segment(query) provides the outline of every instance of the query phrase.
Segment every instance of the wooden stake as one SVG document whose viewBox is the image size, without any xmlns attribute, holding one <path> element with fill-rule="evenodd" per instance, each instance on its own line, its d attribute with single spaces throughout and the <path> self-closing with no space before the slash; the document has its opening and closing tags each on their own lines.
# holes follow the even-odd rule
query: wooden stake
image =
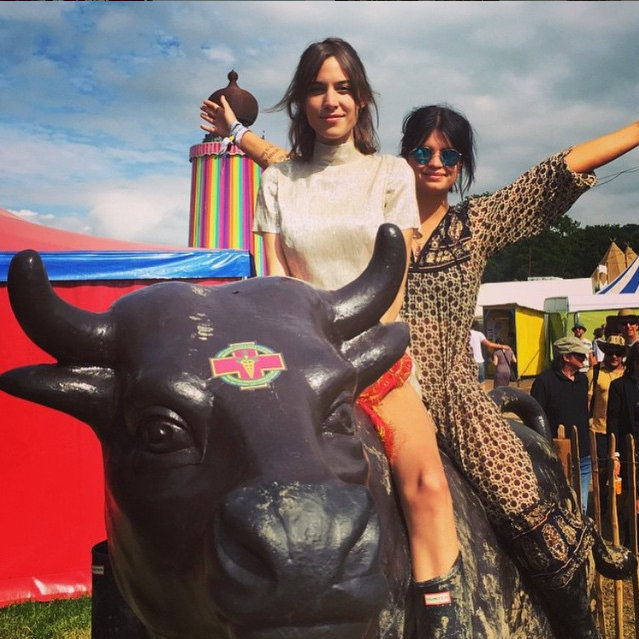
<svg viewBox="0 0 639 639">
<path fill-rule="evenodd" d="M 595 525 L 600 534 L 603 534 L 602 528 L 600 492 L 597 442 L 596 433 L 591 427 L 589 431 L 590 447 L 592 462 L 593 486 L 593 501 Z M 603 593 L 603 577 L 597 572 L 595 572 L 595 594 L 598 624 L 603 639 L 607 638 L 605 618 L 605 609 Z"/>
<path fill-rule="evenodd" d="M 615 545 L 619 545 L 620 541 L 616 496 L 615 492 L 614 471 L 614 466 L 616 446 L 616 438 L 614 434 L 610 434 L 608 469 L 608 484 L 609 506 L 610 519 L 612 532 L 612 540 Z M 624 639 L 623 628 L 624 624 L 623 615 L 623 581 L 619 580 L 615 580 L 614 584 L 615 588 L 614 592 L 615 608 L 615 625 L 616 639 Z"/>
<path fill-rule="evenodd" d="M 629 547 L 637 556 L 639 549 L 637 530 L 636 501 L 637 497 L 636 481 L 635 450 L 635 441 L 632 435 L 628 434 L 626 439 L 628 456 L 627 482 L 628 482 L 626 491 L 628 496 L 627 505 L 629 524 Z M 636 570 L 632 578 L 634 612 L 635 620 L 635 638 L 639 639 L 639 575 Z"/>
<path fill-rule="evenodd" d="M 570 445 L 570 441 L 565 436 L 565 429 L 564 425 L 559 425 L 557 435 L 553 440 L 553 444 L 558 455 L 561 461 L 565 476 L 569 484 L 572 485 L 572 469 Z"/>
</svg>

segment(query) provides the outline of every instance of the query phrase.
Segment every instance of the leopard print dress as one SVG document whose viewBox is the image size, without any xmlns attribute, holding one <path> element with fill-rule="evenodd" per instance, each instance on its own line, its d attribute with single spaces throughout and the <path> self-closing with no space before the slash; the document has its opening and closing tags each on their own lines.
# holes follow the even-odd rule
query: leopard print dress
<svg viewBox="0 0 639 639">
<path fill-rule="evenodd" d="M 442 447 L 475 487 L 493 524 L 500 524 L 521 517 L 521 513 L 535 511 L 540 503 L 540 494 L 530 460 L 522 445 L 493 402 L 479 384 L 469 345 L 469 332 L 474 315 L 482 275 L 489 257 L 503 248 L 521 239 L 541 232 L 570 208 L 582 193 L 595 184 L 595 174 L 574 174 L 564 163 L 567 150 L 550 157 L 528 171 L 511 184 L 488 196 L 472 197 L 451 208 L 410 266 L 403 315 L 411 329 L 411 353 L 418 365 L 423 398 L 435 421 Z"/>
</svg>

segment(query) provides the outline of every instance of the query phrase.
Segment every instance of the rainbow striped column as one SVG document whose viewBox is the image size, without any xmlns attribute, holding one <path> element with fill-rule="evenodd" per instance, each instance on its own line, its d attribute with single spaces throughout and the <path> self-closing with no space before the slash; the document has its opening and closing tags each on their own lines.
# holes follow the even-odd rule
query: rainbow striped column
<svg viewBox="0 0 639 639">
<path fill-rule="evenodd" d="M 231 144 L 224 155 L 220 153 L 221 142 L 210 142 L 191 146 L 189 156 L 192 166 L 192 175 L 189 238 L 189 246 L 194 247 L 248 250 L 253 255 L 257 274 L 262 275 L 265 271 L 263 248 L 261 239 L 251 232 L 255 203 L 261 175 L 260 167 L 246 156 L 237 146 Z"/>
</svg>

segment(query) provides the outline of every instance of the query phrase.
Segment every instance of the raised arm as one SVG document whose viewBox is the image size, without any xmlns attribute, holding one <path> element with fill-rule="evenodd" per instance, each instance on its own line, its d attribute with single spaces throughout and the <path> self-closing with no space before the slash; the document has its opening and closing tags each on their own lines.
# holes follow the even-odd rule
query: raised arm
<svg viewBox="0 0 639 639">
<path fill-rule="evenodd" d="M 273 164 L 288 159 L 288 152 L 280 147 L 257 135 L 247 128 L 239 140 L 234 141 L 238 147 L 251 159 L 264 169 Z M 233 126 L 237 121 L 236 116 L 225 97 L 221 95 L 220 104 L 205 99 L 200 107 L 200 117 L 208 124 L 201 124 L 200 129 L 224 137 L 228 137 Z"/>
<path fill-rule="evenodd" d="M 612 161 L 631 150 L 639 146 L 639 121 L 630 125 L 592 140 L 574 146 L 566 156 L 566 162 L 568 167 L 576 173 L 586 173 L 594 170 Z"/>
<path fill-rule="evenodd" d="M 499 344 L 488 339 L 489 338 L 484 338 L 486 339 L 482 340 L 482 344 L 487 347 L 494 350 L 500 349 L 505 350 L 511 350 L 511 347 L 507 344 Z"/>
</svg>

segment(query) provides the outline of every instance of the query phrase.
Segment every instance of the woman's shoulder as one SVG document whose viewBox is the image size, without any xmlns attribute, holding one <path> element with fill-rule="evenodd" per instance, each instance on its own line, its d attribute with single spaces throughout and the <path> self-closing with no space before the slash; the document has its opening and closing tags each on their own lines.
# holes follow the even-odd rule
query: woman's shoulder
<svg viewBox="0 0 639 639">
<path fill-rule="evenodd" d="M 414 175 L 413 171 L 406 160 L 402 157 L 383 153 L 379 153 L 364 157 L 370 158 L 369 162 L 374 162 L 378 168 L 378 170 L 396 178 L 409 181 L 414 183 Z"/>
<path fill-rule="evenodd" d="M 294 166 L 301 161 L 293 158 L 289 158 L 269 165 L 262 171 L 262 176 L 266 175 L 285 174 L 290 173 Z"/>
</svg>

